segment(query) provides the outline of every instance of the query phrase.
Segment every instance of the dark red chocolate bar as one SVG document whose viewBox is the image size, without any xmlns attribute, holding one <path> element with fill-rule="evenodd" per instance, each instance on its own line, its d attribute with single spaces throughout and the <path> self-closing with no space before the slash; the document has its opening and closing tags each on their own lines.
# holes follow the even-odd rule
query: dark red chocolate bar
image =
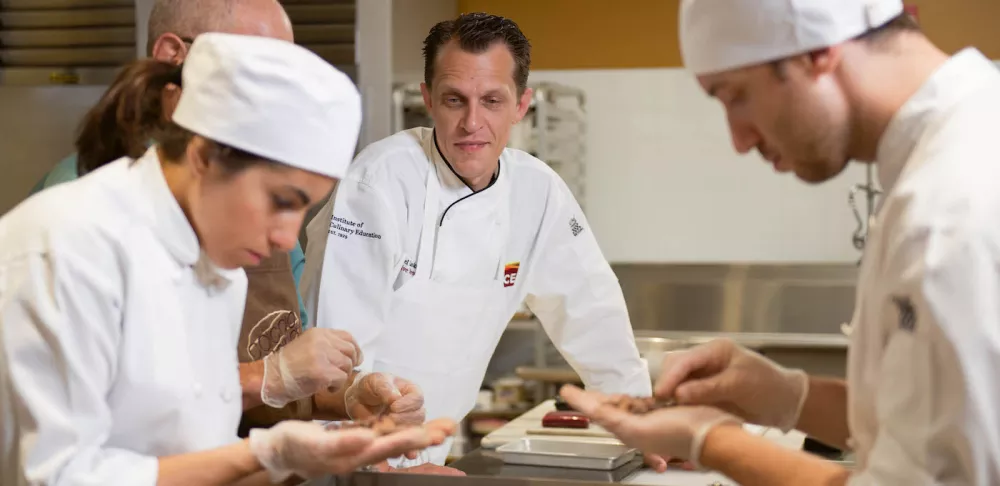
<svg viewBox="0 0 1000 486">
<path fill-rule="evenodd" d="M 584 429 L 589 427 L 590 421 L 588 417 L 577 412 L 567 411 L 554 411 L 546 414 L 542 420 L 542 426 L 552 428 L 565 428 Z"/>
</svg>

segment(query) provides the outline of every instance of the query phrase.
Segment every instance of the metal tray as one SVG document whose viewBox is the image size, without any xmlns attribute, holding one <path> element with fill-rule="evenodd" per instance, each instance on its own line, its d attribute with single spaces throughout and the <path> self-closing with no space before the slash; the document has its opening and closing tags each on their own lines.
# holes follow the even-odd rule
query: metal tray
<svg viewBox="0 0 1000 486">
<path fill-rule="evenodd" d="M 599 470 L 614 470 L 636 457 L 637 451 L 616 441 L 583 440 L 575 441 L 527 437 L 504 445 L 496 449 L 506 463 L 511 464 Z"/>
</svg>

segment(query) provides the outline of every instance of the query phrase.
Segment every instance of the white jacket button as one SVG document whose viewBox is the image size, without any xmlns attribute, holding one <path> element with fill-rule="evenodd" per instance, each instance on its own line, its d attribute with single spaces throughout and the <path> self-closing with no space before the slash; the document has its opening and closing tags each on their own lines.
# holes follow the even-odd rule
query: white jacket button
<svg viewBox="0 0 1000 486">
<path fill-rule="evenodd" d="M 223 401 L 228 403 L 232 401 L 235 397 L 235 393 L 233 391 L 230 387 L 223 387 L 221 391 L 220 390 L 220 395 Z"/>
<path fill-rule="evenodd" d="M 195 397 L 201 397 L 203 390 L 203 388 L 201 384 L 196 382 L 192 386 Z"/>
</svg>

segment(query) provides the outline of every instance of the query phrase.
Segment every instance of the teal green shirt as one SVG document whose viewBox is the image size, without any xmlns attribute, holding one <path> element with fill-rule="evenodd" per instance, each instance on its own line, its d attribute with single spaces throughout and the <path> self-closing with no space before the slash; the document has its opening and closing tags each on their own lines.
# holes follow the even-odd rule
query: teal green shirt
<svg viewBox="0 0 1000 486">
<path fill-rule="evenodd" d="M 35 185 L 30 194 L 34 194 L 46 188 L 62 183 L 74 180 L 78 177 L 77 170 L 77 157 L 75 153 L 63 159 Z M 301 276 L 304 269 L 305 262 L 304 253 L 298 241 L 293 249 L 290 253 L 291 264 L 300 311 L 300 317 L 304 329 L 307 328 L 308 321 L 307 314 L 299 289 Z"/>
<path fill-rule="evenodd" d="M 30 194 L 34 194 L 45 188 L 53 186 L 62 183 L 74 180 L 78 177 L 77 172 L 77 158 L 75 153 L 63 159 L 40 180 L 32 190 Z"/>
</svg>

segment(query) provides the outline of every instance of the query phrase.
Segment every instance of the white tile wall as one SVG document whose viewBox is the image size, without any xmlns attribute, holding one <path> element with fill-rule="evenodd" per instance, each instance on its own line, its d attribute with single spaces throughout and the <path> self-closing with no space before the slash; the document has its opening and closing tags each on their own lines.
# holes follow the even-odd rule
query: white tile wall
<svg viewBox="0 0 1000 486">
<path fill-rule="evenodd" d="M 555 81 L 586 89 L 589 124 L 587 194 L 588 217 L 607 257 L 613 262 L 854 262 L 861 256 L 850 243 L 856 222 L 846 200 L 850 186 L 865 180 L 864 166 L 854 164 L 838 178 L 821 186 L 809 186 L 788 175 L 777 175 L 756 156 L 738 156 L 732 148 L 720 106 L 702 93 L 691 76 L 680 69 L 637 69 L 623 70 L 534 71 L 530 81 Z"/>
</svg>

